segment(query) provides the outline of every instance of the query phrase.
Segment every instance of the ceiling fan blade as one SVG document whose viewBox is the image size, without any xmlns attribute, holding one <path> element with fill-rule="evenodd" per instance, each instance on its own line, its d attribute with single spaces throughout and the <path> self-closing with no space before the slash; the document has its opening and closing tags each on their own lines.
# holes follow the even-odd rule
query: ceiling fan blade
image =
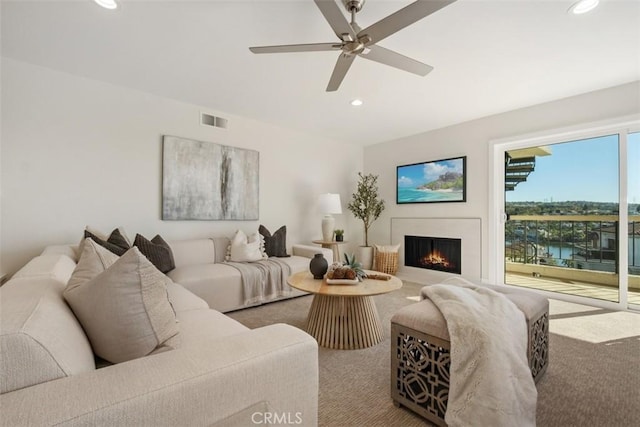
<svg viewBox="0 0 640 427">
<path fill-rule="evenodd" d="M 339 39 L 345 41 L 344 34 L 348 34 L 351 38 L 351 40 L 355 40 L 356 36 L 355 32 L 345 17 L 335 1 L 336 0 L 313 0 Z"/>
<path fill-rule="evenodd" d="M 433 67 L 388 49 L 375 45 L 368 48 L 370 52 L 360 54 L 361 57 L 412 73 L 417 75 L 424 76 L 433 70 Z"/>
<path fill-rule="evenodd" d="M 253 47 L 249 47 L 250 51 L 256 54 L 271 53 L 305 52 L 316 51 L 324 51 L 341 50 L 341 44 L 331 43 L 317 43 L 313 44 L 305 44 L 283 45 Z"/>
<path fill-rule="evenodd" d="M 456 1 L 457 0 L 418 0 L 413 3 L 360 31 L 357 35 L 358 39 L 365 35 L 369 36 L 370 40 L 366 44 L 366 46 L 375 44 L 398 31 L 414 23 Z"/>
<path fill-rule="evenodd" d="M 356 55 L 348 55 L 343 53 L 339 57 L 337 62 L 335 66 L 326 90 L 328 92 L 332 92 L 337 90 L 354 60 Z"/>
</svg>

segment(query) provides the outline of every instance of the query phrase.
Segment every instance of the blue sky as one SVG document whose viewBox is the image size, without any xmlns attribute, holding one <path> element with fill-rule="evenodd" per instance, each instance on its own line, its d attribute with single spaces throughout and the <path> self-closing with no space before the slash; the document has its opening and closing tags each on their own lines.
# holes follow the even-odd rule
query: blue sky
<svg viewBox="0 0 640 427">
<path fill-rule="evenodd" d="M 608 136 L 572 142 L 551 145 L 552 156 L 536 157 L 535 170 L 530 174 L 526 182 L 518 184 L 515 190 L 506 192 L 506 201 L 575 201 L 618 202 L 618 135 Z M 628 154 L 629 166 L 628 199 L 630 203 L 640 203 L 640 133 L 629 134 Z"/>
<path fill-rule="evenodd" d="M 398 171 L 398 186 L 405 188 L 413 188 L 437 180 L 439 176 L 447 172 L 455 172 L 462 173 L 462 159 L 456 159 L 454 160 L 442 161 L 429 163 L 406 166 L 400 167 Z"/>
</svg>

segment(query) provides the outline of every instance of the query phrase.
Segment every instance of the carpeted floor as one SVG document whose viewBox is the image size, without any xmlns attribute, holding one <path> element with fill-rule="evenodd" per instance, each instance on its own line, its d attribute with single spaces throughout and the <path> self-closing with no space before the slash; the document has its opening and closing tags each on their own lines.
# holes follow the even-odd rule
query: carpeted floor
<svg viewBox="0 0 640 427">
<path fill-rule="evenodd" d="M 550 317 L 550 365 L 545 375 L 537 385 L 538 391 L 537 426 L 609 426 L 622 427 L 639 425 L 640 411 L 640 314 L 612 312 L 591 307 L 551 300 Z M 389 340 L 390 318 L 400 307 L 416 302 L 406 298 L 418 295 L 422 285 L 406 282 L 402 289 L 391 293 L 374 297 L 385 331 L 386 339 L 376 346 L 361 350 L 332 350 L 319 347 L 320 382 L 319 399 L 319 426 L 423 426 L 429 424 L 409 410 L 393 406 L 390 396 L 390 345 Z M 252 328 L 274 323 L 286 323 L 303 329 L 313 296 L 306 296 L 229 313 L 231 317 Z"/>
</svg>

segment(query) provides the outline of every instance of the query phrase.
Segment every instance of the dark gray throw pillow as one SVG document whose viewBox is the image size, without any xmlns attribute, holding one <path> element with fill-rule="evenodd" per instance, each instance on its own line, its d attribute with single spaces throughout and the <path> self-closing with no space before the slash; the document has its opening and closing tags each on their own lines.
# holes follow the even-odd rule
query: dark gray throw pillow
<svg viewBox="0 0 640 427">
<path fill-rule="evenodd" d="M 123 255 L 130 248 L 129 244 L 126 239 L 121 233 L 118 229 L 114 229 L 106 241 L 100 238 L 94 234 L 87 230 L 84 231 L 84 235 L 85 239 L 90 237 L 94 242 L 107 249 L 111 252 L 119 256 Z"/>
<path fill-rule="evenodd" d="M 159 235 L 157 235 L 150 241 L 140 234 L 136 234 L 133 246 L 138 247 L 141 253 L 159 270 L 163 273 L 167 273 L 175 268 L 175 263 L 171 249 L 167 242 Z"/>
<path fill-rule="evenodd" d="M 286 226 L 282 226 L 275 232 L 272 235 L 267 228 L 260 224 L 259 229 L 259 233 L 264 237 L 265 247 L 265 251 L 268 256 L 281 257 L 289 257 L 290 255 L 286 253 Z"/>
</svg>

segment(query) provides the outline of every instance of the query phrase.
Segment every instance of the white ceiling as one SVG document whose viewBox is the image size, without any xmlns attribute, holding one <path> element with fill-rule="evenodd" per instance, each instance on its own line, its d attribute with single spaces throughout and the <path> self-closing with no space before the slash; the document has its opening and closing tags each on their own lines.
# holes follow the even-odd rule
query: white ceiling
<svg viewBox="0 0 640 427">
<path fill-rule="evenodd" d="M 2 1 L 1 17 L 2 55 L 11 58 L 179 100 L 210 109 L 322 135 L 341 141 L 366 145 L 410 135 L 485 116 L 621 84 L 640 79 L 640 0 L 601 0 L 601 6 L 590 14 L 578 16 L 565 13 L 574 0 L 460 0 L 382 41 L 380 45 L 434 66 L 435 70 L 423 78 L 370 61 L 357 58 L 337 93 L 324 92 L 338 54 L 333 52 L 256 55 L 247 50 L 249 46 L 303 43 L 332 42 L 337 38 L 312 0 L 190 1 L 145 1 L 119 0 L 119 8 L 111 12 L 89 1 Z M 362 29 L 411 2 L 368 0 L 356 18 Z M 363 98 L 365 105 L 357 108 L 348 104 L 353 98 Z"/>
</svg>

